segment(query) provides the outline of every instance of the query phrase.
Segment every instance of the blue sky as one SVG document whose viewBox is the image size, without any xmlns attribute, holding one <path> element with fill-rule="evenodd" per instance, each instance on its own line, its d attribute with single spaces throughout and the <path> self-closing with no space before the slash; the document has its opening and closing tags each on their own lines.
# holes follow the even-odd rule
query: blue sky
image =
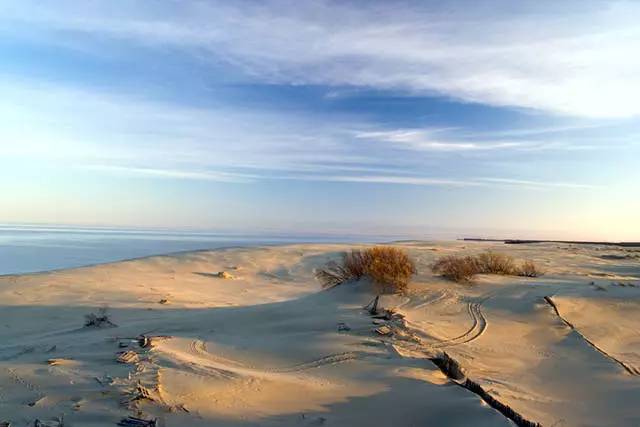
<svg viewBox="0 0 640 427">
<path fill-rule="evenodd" d="M 0 1 L 0 160 L 1 222 L 194 227 L 232 229 L 424 234 L 445 230 L 462 235 L 622 239 L 640 239 L 640 169 L 640 3 L 633 1 L 450 1 L 446 2 L 320 1 L 47 1 Z"/>
</svg>

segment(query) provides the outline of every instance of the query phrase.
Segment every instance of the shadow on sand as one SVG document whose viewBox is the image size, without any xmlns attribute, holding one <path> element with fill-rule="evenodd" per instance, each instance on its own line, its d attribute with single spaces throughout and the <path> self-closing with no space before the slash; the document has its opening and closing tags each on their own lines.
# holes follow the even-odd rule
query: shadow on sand
<svg viewBox="0 0 640 427">
<path fill-rule="evenodd" d="M 13 423 L 49 418 L 63 414 L 69 423 L 100 422 L 114 423 L 135 413 L 121 405 L 122 388 L 103 388 L 93 376 L 114 380 L 113 384 L 137 378 L 136 367 L 116 362 L 117 354 L 122 351 L 119 343 L 130 342 L 142 334 L 210 342 L 216 346 L 265 356 L 260 367 L 274 375 L 280 372 L 298 375 L 317 375 L 342 376 L 371 390 L 354 395 L 316 401 L 305 409 L 288 412 L 284 409 L 277 415 L 263 413 L 248 402 L 247 411 L 239 411 L 236 418 L 220 415 L 198 415 L 198 411 L 169 413 L 165 405 L 146 402 L 140 406 L 150 416 L 157 416 L 162 426 L 183 425 L 186 421 L 192 426 L 218 425 L 223 426 L 310 426 L 315 425 L 362 426 L 375 424 L 508 426 L 509 422 L 497 412 L 487 407 L 474 395 L 445 381 L 436 382 L 397 373 L 413 370 L 440 377 L 436 367 L 428 359 L 403 357 L 389 352 L 371 333 L 372 322 L 360 309 L 372 298 L 367 283 L 354 283 L 294 300 L 250 306 L 196 309 L 154 305 L 131 308 L 109 308 L 108 317 L 119 327 L 100 329 L 83 327 L 84 316 L 96 310 L 97 306 L 0 306 L 0 325 L 4 339 L 0 346 L 0 386 L 7 391 L 26 386 L 26 393 L 37 394 L 37 402 L 45 401 L 49 393 L 56 398 L 46 405 L 29 405 L 29 398 L 19 397 L 2 402 L 9 413 L 22 414 Z M 52 372 L 47 359 L 73 360 L 77 367 L 68 372 L 75 380 L 49 389 Z M 87 404 L 87 409 L 74 410 L 75 395 L 86 396 L 87 403 L 95 399 L 99 404 Z M 325 353 L 348 349 L 351 358 L 339 359 Z M 365 358 L 367 363 L 362 370 L 352 369 L 345 362 L 362 364 Z M 346 334 L 337 330 L 338 323 L 348 324 L 352 329 Z M 182 365 L 168 364 L 164 368 L 180 369 Z M 28 382 L 24 379 L 23 370 L 31 373 Z"/>
</svg>

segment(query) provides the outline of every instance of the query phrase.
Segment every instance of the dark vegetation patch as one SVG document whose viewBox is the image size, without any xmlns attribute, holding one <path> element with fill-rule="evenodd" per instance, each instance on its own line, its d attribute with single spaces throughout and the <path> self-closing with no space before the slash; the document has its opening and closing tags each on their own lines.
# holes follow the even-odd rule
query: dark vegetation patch
<svg viewBox="0 0 640 427">
<path fill-rule="evenodd" d="M 625 253 L 621 254 L 611 254 L 601 255 L 600 258 L 606 260 L 620 260 L 635 259 L 639 259 L 640 255 L 636 253 Z"/>
<path fill-rule="evenodd" d="M 98 309 L 97 313 L 92 313 L 85 315 L 85 321 L 84 326 L 90 328 L 99 328 L 116 327 L 117 325 L 112 322 L 108 313 L 108 307 L 102 307 Z"/>
</svg>

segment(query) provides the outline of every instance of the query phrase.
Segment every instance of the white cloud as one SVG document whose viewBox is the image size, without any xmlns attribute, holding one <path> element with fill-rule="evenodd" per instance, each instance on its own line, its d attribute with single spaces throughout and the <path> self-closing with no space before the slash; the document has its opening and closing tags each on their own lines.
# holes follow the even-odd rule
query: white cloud
<svg viewBox="0 0 640 427">
<path fill-rule="evenodd" d="M 324 120 L 321 116 L 258 110 L 244 111 L 227 108 L 199 108 L 152 102 L 139 98 L 23 81 L 0 84 L 0 159 L 36 159 L 90 172 L 202 181 L 245 182 L 272 180 L 294 180 L 404 184 L 408 185 L 555 188 L 594 188 L 588 185 L 530 181 L 505 178 L 476 178 L 473 173 L 483 160 L 475 158 L 469 163 L 451 153 L 486 151 L 499 154 L 511 150 L 513 155 L 527 156 L 521 149 L 533 145 L 527 141 L 510 142 L 489 140 L 462 142 L 456 136 L 460 129 L 453 128 L 372 130 L 373 124 L 345 119 Z"/>
<path fill-rule="evenodd" d="M 465 179 L 457 179 L 435 178 L 416 176 L 395 176 L 373 175 L 351 176 L 335 176 L 329 175 L 321 178 L 321 180 L 342 182 L 399 184 L 433 186 L 462 187 L 490 187 L 507 189 L 524 187 L 537 190 L 561 188 L 592 190 L 605 188 L 604 187 L 584 184 L 560 182 L 532 181 L 503 178 L 486 178 L 482 177 Z M 316 180 L 317 178 L 306 176 L 301 176 L 296 179 Z"/>
<path fill-rule="evenodd" d="M 523 180 L 500 178 L 479 178 L 480 181 L 491 183 L 498 183 L 519 186 L 545 188 L 557 188 L 580 189 L 601 189 L 605 187 L 601 186 L 575 183 L 559 182 L 546 182 Z"/>
<path fill-rule="evenodd" d="M 0 85 L 3 96 L 0 100 L 0 157 L 39 157 L 79 163 L 98 164 L 112 163 L 119 166 L 142 167 L 162 165 L 171 170 L 178 166 L 286 170 L 292 167 L 326 169 L 341 165 L 363 166 L 374 161 L 373 157 L 365 155 L 353 149 L 343 140 L 349 124 L 334 120 L 325 124 L 318 123 L 317 118 L 263 111 L 244 111 L 221 107 L 199 108 L 150 101 L 132 96 L 77 89 L 63 86 L 13 80 Z"/>
<path fill-rule="evenodd" d="M 253 2 L 172 2 L 165 4 L 138 2 L 117 3 L 72 1 L 67 0 L 48 7 L 33 1 L 17 2 L 0 16 L 0 28 L 15 32 L 53 34 L 60 40 L 66 30 L 79 42 L 75 32 L 127 40 L 157 48 L 171 46 L 230 65 L 248 78 L 264 82 L 303 84 L 347 85 L 385 89 L 399 89 L 420 94 L 437 94 L 468 102 L 538 110 L 553 114 L 603 118 L 640 116 L 640 25 L 640 3 L 632 1 L 570 1 L 556 2 L 522 1 L 514 8 L 499 0 L 485 2 L 453 1 L 448 8 L 437 3 L 387 2 L 361 4 L 329 1 L 299 2 L 294 7 L 287 1 Z"/>
<path fill-rule="evenodd" d="M 464 180 L 415 176 L 372 175 L 309 175 L 301 173 L 293 174 L 279 174 L 273 175 L 261 174 L 229 173 L 225 172 L 201 170 L 197 171 L 113 166 L 114 165 L 82 165 L 80 169 L 92 171 L 131 175 L 147 176 L 151 178 L 160 178 L 241 183 L 248 183 L 263 180 L 283 180 L 340 182 L 386 184 L 457 187 L 487 187 L 512 188 L 525 187 L 533 189 L 549 189 L 558 188 L 581 189 L 587 190 L 592 189 L 602 189 L 602 186 L 560 182 L 531 181 L 502 178 L 473 178 Z"/>
<path fill-rule="evenodd" d="M 211 181 L 234 182 L 240 183 L 253 181 L 260 176 L 253 175 L 210 171 L 177 170 L 173 170 L 150 168 L 146 168 L 106 165 L 84 165 L 79 168 L 86 170 L 108 172 L 148 176 L 151 177 L 181 179 L 204 181 Z"/>
<path fill-rule="evenodd" d="M 484 184 L 471 180 L 460 180 L 441 178 L 433 178 L 414 176 L 380 176 L 364 175 L 362 176 L 328 176 L 323 178 L 324 180 L 342 182 L 367 183 L 407 184 L 412 185 L 441 186 L 452 186 L 456 187 L 479 186 Z M 305 177 L 307 179 L 311 179 L 313 178 Z"/>
<path fill-rule="evenodd" d="M 381 141 L 386 142 L 409 149 L 424 151 L 475 151 L 504 149 L 522 147 L 528 145 L 524 142 L 515 142 L 501 141 L 497 142 L 487 141 L 467 142 L 446 140 L 446 136 L 441 138 L 437 134 L 446 133 L 448 129 L 397 129 L 399 130 L 368 132 L 360 132 L 355 134 L 356 138 Z"/>
</svg>

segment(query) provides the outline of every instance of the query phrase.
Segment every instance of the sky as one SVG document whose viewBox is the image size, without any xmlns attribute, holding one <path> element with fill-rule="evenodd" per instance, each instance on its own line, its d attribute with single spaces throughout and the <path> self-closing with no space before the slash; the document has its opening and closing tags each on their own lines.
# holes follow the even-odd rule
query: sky
<svg viewBox="0 0 640 427">
<path fill-rule="evenodd" d="M 121 226 L 214 228 L 231 230 L 397 234 L 418 237 L 446 231 L 460 236 L 640 240 L 640 1 L 563 0 L 319 1 L 59 0 L 55 2 L 0 0 L 0 222 Z"/>
</svg>

